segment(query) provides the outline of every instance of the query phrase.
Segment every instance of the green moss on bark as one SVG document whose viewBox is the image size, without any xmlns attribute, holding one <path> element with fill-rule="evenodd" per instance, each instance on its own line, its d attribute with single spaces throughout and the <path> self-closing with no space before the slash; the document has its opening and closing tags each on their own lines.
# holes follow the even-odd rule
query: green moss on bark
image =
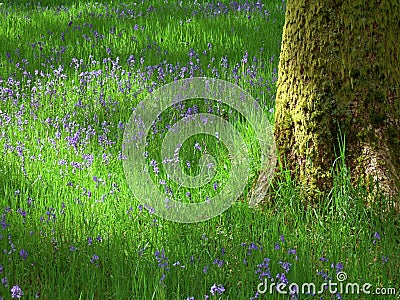
<svg viewBox="0 0 400 300">
<path fill-rule="evenodd" d="M 399 33 L 400 23 L 400 0 L 370 1 L 358 0 L 348 1 L 326 0 L 321 1 L 289 0 L 287 4 L 286 20 L 283 35 L 279 69 L 276 109 L 275 135 L 278 151 L 303 184 L 309 188 L 311 197 L 317 191 L 329 191 L 332 186 L 331 166 L 337 156 L 339 129 L 346 134 L 347 163 L 351 170 L 354 180 L 366 180 L 370 175 L 381 182 L 382 187 L 389 194 L 399 193 L 400 187 L 400 101 L 399 97 L 400 75 Z"/>
</svg>

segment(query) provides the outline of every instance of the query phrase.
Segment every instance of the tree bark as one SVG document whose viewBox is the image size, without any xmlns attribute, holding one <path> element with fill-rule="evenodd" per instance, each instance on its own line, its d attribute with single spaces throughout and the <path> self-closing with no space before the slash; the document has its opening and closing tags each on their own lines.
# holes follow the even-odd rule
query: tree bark
<svg viewBox="0 0 400 300">
<path fill-rule="evenodd" d="M 400 0 L 322 0 L 318 1 L 306 0 L 288 0 L 283 34 L 278 76 L 275 119 L 275 131 L 276 145 L 281 159 L 286 165 L 308 189 L 308 194 L 314 200 L 317 193 L 329 191 L 332 187 L 332 167 L 339 154 L 339 133 L 345 134 L 345 162 L 351 173 L 353 183 L 360 182 L 368 185 L 373 181 L 377 181 L 386 195 L 398 196 L 400 189 L 400 46 Z"/>
</svg>

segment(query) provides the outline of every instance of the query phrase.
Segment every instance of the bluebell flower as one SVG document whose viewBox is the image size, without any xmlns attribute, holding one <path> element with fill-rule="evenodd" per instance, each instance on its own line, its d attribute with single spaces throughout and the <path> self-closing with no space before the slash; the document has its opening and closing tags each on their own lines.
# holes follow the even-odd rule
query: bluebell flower
<svg viewBox="0 0 400 300">
<path fill-rule="evenodd" d="M 216 295 L 217 294 L 222 295 L 222 294 L 225 290 L 224 286 L 220 284 L 218 286 L 214 283 L 211 288 L 210 291 L 210 292 L 212 295 Z"/>
<path fill-rule="evenodd" d="M 166 276 L 165 273 L 163 273 L 160 279 L 159 283 L 161 283 L 165 280 Z"/>
<path fill-rule="evenodd" d="M 215 259 L 213 262 L 213 264 L 214 264 L 218 265 L 221 269 L 222 265 L 223 267 L 224 261 L 219 259 Z"/>
<path fill-rule="evenodd" d="M 376 241 L 381 239 L 381 237 L 379 233 L 377 231 L 376 233 L 375 231 L 374 236 L 373 244 L 376 244 Z"/>
<path fill-rule="evenodd" d="M 7 277 L 5 277 L 1 279 L 1 283 L 6 287 L 8 286 L 8 281 Z"/>
<path fill-rule="evenodd" d="M 218 187 L 218 183 L 215 182 L 213 185 L 214 192 L 215 191 L 216 191 Z"/>
<path fill-rule="evenodd" d="M 290 271 L 291 263 L 287 262 L 283 262 L 279 261 L 279 263 L 285 271 L 287 273 Z"/>
<path fill-rule="evenodd" d="M 281 274 L 278 273 L 276 277 L 281 283 L 288 284 L 289 282 L 287 278 L 286 277 L 285 273 L 281 273 Z"/>
<path fill-rule="evenodd" d="M 336 267 L 334 263 L 332 263 L 331 267 L 336 269 L 336 273 L 338 273 L 343 270 L 343 266 L 341 262 L 338 262 L 336 265 Z"/>
<path fill-rule="evenodd" d="M 328 262 L 328 259 L 324 257 L 319 258 L 320 261 Z"/>
<path fill-rule="evenodd" d="M 95 254 L 94 254 L 91 259 L 92 260 L 90 260 L 93 265 L 98 259 L 99 261 L 99 257 Z"/>
<path fill-rule="evenodd" d="M 28 255 L 28 252 L 24 249 L 22 249 L 19 253 L 21 257 L 22 257 L 25 261 Z"/>
<path fill-rule="evenodd" d="M 17 299 L 21 298 L 24 294 L 20 287 L 17 285 L 16 285 L 11 288 L 11 296 L 13 299 Z"/>
</svg>

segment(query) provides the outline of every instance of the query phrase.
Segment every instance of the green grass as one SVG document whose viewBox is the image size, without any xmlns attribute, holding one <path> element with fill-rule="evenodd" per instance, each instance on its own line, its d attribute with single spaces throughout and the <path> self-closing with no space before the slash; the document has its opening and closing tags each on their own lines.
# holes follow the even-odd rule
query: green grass
<svg viewBox="0 0 400 300">
<path fill-rule="evenodd" d="M 148 134 L 148 166 L 154 158 L 161 169 L 158 176 L 151 174 L 155 182 L 164 179 L 176 198 L 198 203 L 216 194 L 230 178 L 231 162 L 227 148 L 214 137 L 206 134 L 193 136 L 183 143 L 179 156 L 187 175 L 199 175 L 200 152 L 193 145 L 198 142 L 208 154 L 215 156 L 217 164 L 215 179 L 200 189 L 189 189 L 169 181 L 162 166 L 160 144 L 165 136 L 167 126 L 188 115 L 188 108 L 206 112 L 210 109 L 232 123 L 248 146 L 251 170 L 250 179 L 240 199 L 222 214 L 203 222 L 186 224 L 163 220 L 142 207 L 128 186 L 122 164 L 121 153 L 124 130 L 134 107 L 155 89 L 176 79 L 198 76 L 216 77 L 237 84 L 253 96 L 265 109 L 265 115 L 273 124 L 276 73 L 284 18 L 284 8 L 281 1 L 268 1 L 264 8 L 268 13 L 238 11 L 214 16 L 201 12 L 198 5 L 168 1 L 147 1 L 128 5 L 121 1 L 101 1 L 84 4 L 74 1 L 63 5 L 43 0 L 40 6 L 26 0 L 0 5 L 0 143 L 3 159 L 0 165 L 0 207 L 2 211 L 0 237 L 0 297 L 10 300 L 12 287 L 18 285 L 24 293 L 23 299 L 120 299 L 204 299 L 206 294 L 212 299 L 248 299 L 255 296 L 262 271 L 268 271 L 272 279 L 284 272 L 289 283 L 314 283 L 318 287 L 329 277 L 337 283 L 336 272 L 340 270 L 348 274 L 347 282 L 372 284 L 372 288 L 399 288 L 399 230 L 398 215 L 386 205 L 385 198 L 378 197 L 367 207 L 365 189 L 350 186 L 350 171 L 346 168 L 344 147 L 331 171 L 335 174 L 335 185 L 330 195 L 317 207 L 306 206 L 302 199 L 302 187 L 296 185 L 283 167 L 280 181 L 271 193 L 273 201 L 249 208 L 245 200 L 260 167 L 260 146 L 254 138 L 254 129 L 241 119 L 239 113 L 218 102 L 193 99 L 183 103 L 183 107 L 166 109 L 155 126 L 157 134 Z M 320 295 L 300 295 L 300 299 L 334 299 L 339 297 L 326 291 Z M 368 299 L 378 296 L 343 294 L 343 299 Z M 260 295 L 259 299 L 289 299 L 290 295 Z M 213 296 L 210 291 L 214 284 L 224 286 L 225 292 Z M 247 50 L 249 62 L 242 61 Z M 268 265 L 262 266 L 265 258 L 269 259 Z M 158 185 L 162 193 L 166 185 Z M 29 254 L 23 259 L 21 250 Z M 192 168 L 185 168 L 188 159 Z M 221 6 L 211 12 L 225 9 Z M 228 65 L 221 64 L 226 57 Z M 381 298 L 395 299 L 393 295 Z"/>
</svg>

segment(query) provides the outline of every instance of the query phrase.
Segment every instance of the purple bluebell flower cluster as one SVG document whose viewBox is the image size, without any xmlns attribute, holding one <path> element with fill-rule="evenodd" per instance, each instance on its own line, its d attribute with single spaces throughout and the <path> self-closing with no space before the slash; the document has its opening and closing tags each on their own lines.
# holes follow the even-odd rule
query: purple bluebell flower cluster
<svg viewBox="0 0 400 300">
<path fill-rule="evenodd" d="M 24 294 L 21 288 L 17 285 L 16 285 L 11 288 L 11 297 L 14 299 L 18 299 L 22 298 L 22 297 Z"/>
</svg>

